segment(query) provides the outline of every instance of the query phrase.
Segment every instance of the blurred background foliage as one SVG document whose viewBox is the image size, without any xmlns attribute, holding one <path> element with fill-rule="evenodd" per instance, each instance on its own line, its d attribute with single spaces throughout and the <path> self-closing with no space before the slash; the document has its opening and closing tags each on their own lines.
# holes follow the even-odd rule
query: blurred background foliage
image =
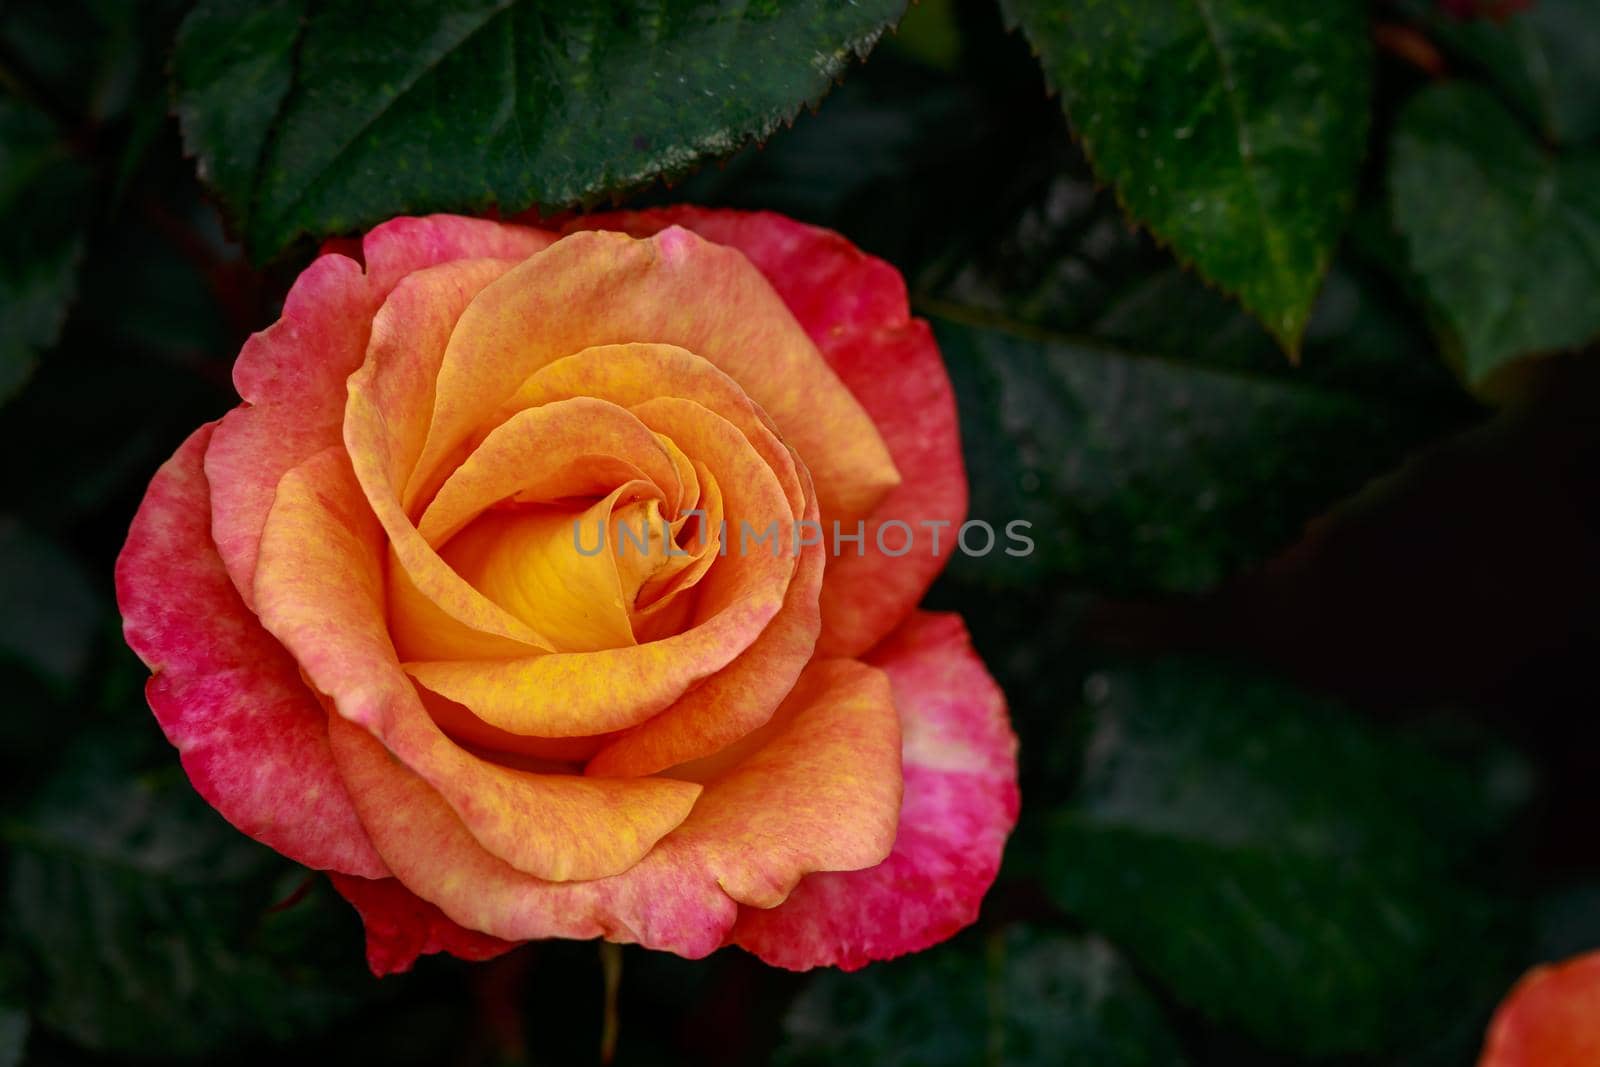
<svg viewBox="0 0 1600 1067">
<path fill-rule="evenodd" d="M 541 943 L 486 966 L 435 958 L 382 983 L 365 973 L 359 920 L 325 883 L 237 834 L 193 794 L 142 701 L 143 669 L 119 641 L 110 567 L 150 473 L 193 426 L 230 406 L 229 366 L 245 336 L 266 325 L 316 241 L 407 210 L 554 211 L 611 201 L 767 208 L 834 228 L 898 266 L 939 337 L 957 389 L 976 517 L 1034 521 L 1036 555 L 956 560 L 929 600 L 962 613 L 1010 698 L 1023 752 L 1023 817 L 980 924 L 941 948 L 855 973 L 783 974 L 731 949 L 700 962 L 624 952 L 619 1064 L 1445 1065 L 1471 1062 L 1493 1002 L 1528 964 L 1600 945 L 1600 857 L 1593 851 L 1600 736 L 1592 700 L 1600 581 L 1600 435 L 1593 342 L 1600 324 L 1600 9 L 1590 0 L 1501 5 L 1238 0 L 1177 10 L 1154 0 L 924 0 L 901 19 L 899 2 L 406 5 L 373 20 L 355 3 L 54 0 L 0 6 L 0 694 L 0 843 L 0 1062 L 595 1063 L 603 1023 L 602 964 L 593 944 Z"/>
</svg>

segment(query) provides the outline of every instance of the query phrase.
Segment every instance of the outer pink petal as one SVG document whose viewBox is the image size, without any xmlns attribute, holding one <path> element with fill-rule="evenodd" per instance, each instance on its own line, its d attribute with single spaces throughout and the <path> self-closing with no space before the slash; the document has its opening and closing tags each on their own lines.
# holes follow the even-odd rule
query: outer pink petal
<svg viewBox="0 0 1600 1067">
<path fill-rule="evenodd" d="M 954 550 L 956 533 L 967 515 L 967 482 L 959 438 L 953 391 L 927 323 L 917 320 L 875 330 L 835 335 L 823 353 L 877 423 L 903 479 L 866 519 L 865 554 L 842 553 L 833 559 L 820 596 L 824 627 L 817 646 L 820 655 L 860 655 L 891 632 L 919 602 Z M 906 531 L 898 527 L 881 528 L 885 522 L 905 522 L 914 536 L 911 551 L 897 557 L 878 549 L 879 532 L 890 551 L 900 551 Z M 940 532 L 938 551 L 934 551 L 934 532 Z"/>
<path fill-rule="evenodd" d="M 743 907 L 730 939 L 774 965 L 797 970 L 829 964 L 849 970 L 931 946 L 975 920 L 983 897 L 998 871 L 1005 841 L 1015 822 L 1019 805 L 1015 760 L 1016 740 L 1009 725 L 1004 698 L 973 651 L 959 616 L 917 613 L 869 657 L 869 661 L 888 672 L 903 729 L 905 789 L 897 838 L 891 856 L 881 864 L 863 871 L 809 874 L 781 906 L 767 911 Z"/>
<path fill-rule="evenodd" d="M 419 898 L 394 878 L 371 879 L 334 874 L 330 877 L 335 889 L 357 909 L 366 930 L 368 966 L 377 977 L 408 971 L 421 955 L 443 952 L 471 961 L 488 960 L 520 945 L 464 928 L 450 920 L 435 906 Z"/>
<path fill-rule="evenodd" d="M 556 238 L 547 231 L 520 225 L 447 214 L 437 214 L 420 217 L 400 217 L 381 224 L 366 234 L 360 243 L 370 283 L 381 299 L 408 273 L 455 260 L 484 258 L 499 259 L 524 259 L 550 245 Z"/>
<path fill-rule="evenodd" d="M 238 829 L 303 864 L 371 877 L 388 873 L 361 827 L 329 750 L 326 712 L 306 687 L 293 660 L 250 613 L 231 584 L 210 538 L 211 503 L 201 461 L 216 424 L 207 424 L 193 434 L 153 478 L 116 566 L 116 586 L 127 642 L 154 673 L 147 686 L 147 698 L 164 732 L 181 753 L 183 765 L 198 792 Z"/>
<path fill-rule="evenodd" d="M 822 593 L 823 632 L 818 644 L 818 655 L 857 656 L 883 638 L 912 610 L 947 561 L 967 506 L 967 484 L 960 446 L 954 396 L 940 355 L 925 322 L 911 318 L 904 283 L 897 269 L 862 252 L 839 234 L 771 213 L 678 207 L 638 213 L 604 214 L 577 219 L 571 228 L 613 228 L 644 236 L 676 224 L 743 253 L 768 279 L 828 362 L 874 421 L 902 478 L 867 519 L 866 555 L 842 554 L 831 560 Z M 890 520 L 905 521 L 916 535 L 913 550 L 899 557 L 876 551 L 877 524 Z M 933 533 L 923 522 L 944 522 L 938 554 L 931 552 Z M 904 532 L 893 527 L 885 533 L 885 545 L 897 550 Z"/>
<path fill-rule="evenodd" d="M 235 364 L 233 378 L 243 402 L 221 421 L 205 456 L 205 473 L 214 489 L 211 497 L 213 537 L 227 572 L 248 606 L 254 604 L 252 587 L 261 531 L 279 479 L 304 458 L 338 441 L 344 405 L 344 379 L 360 365 L 377 305 L 358 263 L 339 255 L 323 255 L 303 271 L 288 294 L 280 320 L 248 339 Z"/>
</svg>

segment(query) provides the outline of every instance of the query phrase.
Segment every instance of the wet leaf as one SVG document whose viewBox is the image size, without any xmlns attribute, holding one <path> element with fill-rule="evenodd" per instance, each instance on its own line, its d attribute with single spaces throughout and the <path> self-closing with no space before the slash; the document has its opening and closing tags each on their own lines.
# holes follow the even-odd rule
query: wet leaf
<svg viewBox="0 0 1600 1067">
<path fill-rule="evenodd" d="M 658 4 L 547 5 L 529 0 L 463 0 L 374 11 L 368 5 L 345 0 L 308 7 L 304 0 L 277 0 L 264 6 L 239 0 L 210 0 L 184 22 L 172 68 L 186 144 L 254 253 L 267 257 L 301 237 L 355 231 L 397 214 L 444 210 L 512 213 L 593 203 L 767 136 L 822 93 L 902 15 L 905 0 L 868 0 L 843 6 L 816 0 L 771 0 L 758 4 L 697 0 Z"/>
<path fill-rule="evenodd" d="M 1193 660 L 1174 659 L 1096 673 L 1088 679 L 1076 797 L 1050 817 L 1046 878 L 1051 893 L 1071 914 L 1113 939 L 1179 1000 L 1211 1019 L 1282 1051 L 1320 1057 L 1438 1045 L 1446 1034 L 1477 1034 L 1501 984 L 1514 972 L 1510 938 L 1494 901 L 1463 873 L 1526 795 L 1526 773 L 1513 755 L 1496 750 L 1476 759 L 1446 759 L 1416 741 L 1367 725 L 1335 704 L 1250 670 Z"/>
<path fill-rule="evenodd" d="M 1239 298 L 1291 354 L 1295 353 L 1351 204 L 1368 125 L 1370 67 L 1365 6 L 1353 0 L 1198 0 L 1176 5 L 1157 0 L 1006 0 L 1005 10 L 1027 35 L 1099 175 L 1113 184 L 1128 212 L 1212 282 Z"/>
<path fill-rule="evenodd" d="M 1554 154 L 1538 145 L 1491 92 L 1470 84 L 1454 83 L 1427 88 L 1408 103 L 1398 120 L 1391 157 L 1389 187 L 1395 224 L 1406 239 L 1409 262 L 1431 302 L 1444 343 L 1454 352 L 1467 380 L 1477 387 L 1517 357 L 1579 347 L 1600 334 L 1600 152 Z"/>
</svg>

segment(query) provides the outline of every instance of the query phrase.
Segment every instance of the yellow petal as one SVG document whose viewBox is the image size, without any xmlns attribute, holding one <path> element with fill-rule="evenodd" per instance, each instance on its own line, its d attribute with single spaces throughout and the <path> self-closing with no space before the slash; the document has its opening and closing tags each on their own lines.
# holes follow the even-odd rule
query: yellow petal
<svg viewBox="0 0 1600 1067">
<path fill-rule="evenodd" d="M 417 527 L 428 543 L 438 547 L 488 507 L 508 499 L 529 503 L 556 503 L 567 497 L 604 496 L 629 477 L 617 477 L 626 472 L 655 483 L 663 499 L 676 499 L 680 493 L 678 465 L 656 435 L 620 405 L 592 397 L 576 397 L 517 412 L 494 428 L 446 480 L 425 510 Z"/>
<path fill-rule="evenodd" d="M 552 641 L 557 652 L 583 652 L 634 645 L 630 620 L 632 597 L 625 596 L 616 561 L 608 550 L 587 556 L 578 542 L 589 531 L 609 530 L 619 499 L 641 496 L 652 488 L 645 482 L 628 482 L 588 508 L 535 507 L 493 511 L 478 518 L 444 547 L 442 557 L 469 583 Z"/>
<path fill-rule="evenodd" d="M 426 661 L 406 664 L 408 671 L 427 688 L 464 706 L 494 727 L 514 733 L 550 737 L 599 734 L 634 726 L 670 705 L 695 683 L 721 669 L 752 644 L 780 608 L 795 570 L 788 499 L 777 479 L 736 426 L 698 404 L 678 398 L 655 398 L 634 406 L 633 411 L 646 426 L 673 439 L 683 451 L 701 461 L 722 490 L 725 510 L 760 533 L 772 532 L 772 540 L 759 544 L 735 531 L 728 555 L 717 558 L 697 586 L 692 626 L 681 633 L 633 647 L 495 661 Z"/>
</svg>

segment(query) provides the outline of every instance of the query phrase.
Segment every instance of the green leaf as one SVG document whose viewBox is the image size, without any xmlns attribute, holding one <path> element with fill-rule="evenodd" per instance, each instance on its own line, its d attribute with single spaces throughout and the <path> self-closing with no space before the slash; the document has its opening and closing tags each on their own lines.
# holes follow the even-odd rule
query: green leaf
<svg viewBox="0 0 1600 1067">
<path fill-rule="evenodd" d="M 269 0 L 263 3 L 200 3 L 182 24 L 172 59 L 177 109 L 186 150 L 197 157 L 198 174 L 242 225 L 253 225 L 253 202 L 269 139 L 292 86 L 295 72 L 294 53 L 303 31 L 307 0 Z"/>
<path fill-rule="evenodd" d="M 1526 795 L 1520 761 L 1497 749 L 1473 759 L 1449 759 L 1400 735 L 1376 729 L 1330 703 L 1268 678 L 1202 661 L 1173 660 L 1097 673 L 1089 678 L 1076 797 L 1049 818 L 1046 887 L 1067 911 L 1120 944 L 1157 981 L 1187 1006 L 1272 1048 L 1316 1057 L 1426 1046 L 1456 1032 L 1474 1033 L 1511 975 L 1509 939 L 1491 899 L 1471 887 L 1461 872 Z"/>
<path fill-rule="evenodd" d="M 1099 174 L 1114 185 L 1127 211 L 1209 280 L 1240 300 L 1292 355 L 1297 353 L 1313 302 L 1353 198 L 1368 125 L 1370 61 L 1364 5 L 1355 0 L 1106 0 L 1004 0 L 1008 17 L 1027 34 Z"/>
<path fill-rule="evenodd" d="M 972 472 L 970 515 L 1000 529 L 1015 519 L 1031 522 L 1036 548 L 1029 556 L 956 556 L 953 573 L 1001 585 L 1030 584 L 1049 577 L 1070 576 L 1109 592 L 1199 592 L 1293 540 L 1306 521 L 1394 464 L 1408 447 L 1432 434 L 1442 425 L 1438 413 L 1307 380 L 1285 366 L 1283 375 L 1262 375 L 1032 332 L 935 320 L 936 333 L 957 393 L 964 450 Z"/>
<path fill-rule="evenodd" d="M 185 20 L 172 66 L 185 142 L 255 254 L 265 258 L 305 234 L 317 236 L 362 228 L 397 214 L 445 210 L 516 212 L 588 204 L 763 138 L 825 92 L 853 55 L 863 55 L 904 10 L 904 0 L 865 0 L 845 5 L 816 0 L 682 0 L 666 4 L 549 5 L 531 0 L 465 0 L 392 9 L 375 16 L 370 5 L 344 0 L 309 7 L 304 1 L 209 0 Z"/>
<path fill-rule="evenodd" d="M 972 515 L 997 524 L 1017 517 L 1033 522 L 1038 549 L 1029 559 L 957 557 L 951 575 L 984 584 L 1021 585 L 1060 575 L 1111 594 L 1200 591 L 1285 547 L 1312 520 L 1423 443 L 1469 424 L 1479 413 L 1438 355 L 1422 314 L 1398 292 L 1386 265 L 1401 259 L 1380 241 L 1395 241 L 1386 213 L 1358 212 L 1351 240 L 1328 274 L 1305 334 L 1302 362 L 1291 366 L 1260 323 L 1124 225 L 1113 202 L 1068 157 L 1048 172 L 975 242 L 955 245 L 918 274 L 918 309 L 933 316 L 956 387 L 972 481 Z"/>
<path fill-rule="evenodd" d="M 54 124 L 42 112 L 11 97 L 0 94 L 0 404 L 17 392 L 31 374 L 41 351 L 54 345 L 60 334 L 69 302 L 75 294 L 78 264 L 82 254 L 84 225 L 89 212 L 89 169 L 70 153 Z"/>
<path fill-rule="evenodd" d="M 1442 340 L 1456 356 L 1468 382 L 1478 387 L 1516 357 L 1579 347 L 1600 334 L 1600 153 L 1553 155 L 1538 147 L 1494 95 L 1471 84 L 1453 83 L 1426 88 L 1408 103 L 1398 120 L 1390 162 L 1389 184 L 1394 222 L 1406 240 L 1410 267 L 1418 276 L 1435 313 Z"/>
<path fill-rule="evenodd" d="M 1098 1067 L 1178 1067 L 1184 1060 L 1156 1005 L 1115 950 L 1103 940 L 1020 927 L 990 935 L 987 946 L 971 934 L 952 944 L 850 974 L 831 971 L 818 974 L 793 1004 L 785 1020 L 785 1033 L 774 1062 L 783 1067 L 853 1063 L 939 1067 L 994 1063 L 1017 1067 L 1083 1064 Z"/>
<path fill-rule="evenodd" d="M 1481 69 L 1548 139 L 1575 146 L 1600 139 L 1600 20 L 1596 19 L 1592 0 L 1540 0 L 1502 18 L 1459 19 L 1447 16 L 1431 1 L 1413 6 L 1430 32 L 1451 51 Z"/>
<path fill-rule="evenodd" d="M 1396 267 L 1404 258 L 1386 209 L 1366 201 L 1354 215 L 1348 241 L 1330 269 L 1306 328 L 1301 364 L 1290 367 L 1261 323 L 1191 272 L 1178 268 L 1152 240 L 1128 227 L 1110 193 L 1096 189 L 1086 161 L 1059 151 L 1053 165 L 1041 169 L 1005 213 L 981 220 L 981 235 L 953 242 L 916 277 L 916 288 L 931 309 L 942 303 L 974 308 L 994 317 L 1068 335 L 1090 335 L 1124 348 L 1168 356 L 1250 375 L 1360 392 L 1378 399 L 1466 411 L 1469 406 L 1456 377 L 1436 359 L 1426 321 L 1396 282 Z M 1040 158 L 1045 152 L 1034 142 L 1028 154 Z"/>
<path fill-rule="evenodd" d="M 316 1028 L 358 1002 L 372 983 L 361 975 L 359 934 L 349 909 L 330 899 L 324 909 L 307 900 L 277 913 L 267 910 L 311 876 L 235 831 L 195 795 L 180 775 L 131 779 L 114 763 L 93 752 L 56 778 L 29 812 L 4 827 L 11 854 L 7 876 L 7 922 L 30 965 L 40 1022 L 95 1051 L 152 1056 L 209 1054 L 247 1037 L 283 1039 Z M 319 966 L 330 944 L 341 950 L 342 971 Z"/>
</svg>

